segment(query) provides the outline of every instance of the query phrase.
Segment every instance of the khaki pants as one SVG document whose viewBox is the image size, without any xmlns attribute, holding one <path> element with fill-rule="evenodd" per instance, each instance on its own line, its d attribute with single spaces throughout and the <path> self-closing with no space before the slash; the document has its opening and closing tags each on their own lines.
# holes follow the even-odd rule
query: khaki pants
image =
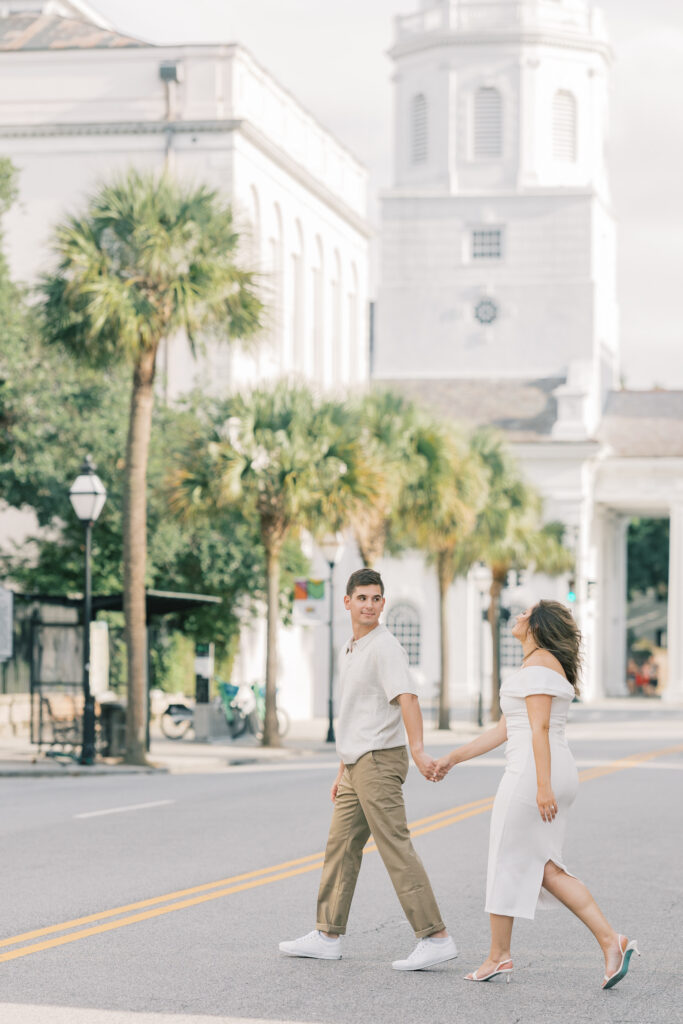
<svg viewBox="0 0 683 1024">
<path fill-rule="evenodd" d="M 368 752 L 355 763 L 345 767 L 338 789 L 330 828 L 318 898 L 317 929 L 332 934 L 344 934 L 362 858 L 363 848 L 371 833 L 382 858 L 405 914 L 419 939 L 444 929 L 444 925 L 424 867 L 412 844 L 407 824 L 402 788 L 409 766 L 408 754 L 405 746 Z"/>
</svg>

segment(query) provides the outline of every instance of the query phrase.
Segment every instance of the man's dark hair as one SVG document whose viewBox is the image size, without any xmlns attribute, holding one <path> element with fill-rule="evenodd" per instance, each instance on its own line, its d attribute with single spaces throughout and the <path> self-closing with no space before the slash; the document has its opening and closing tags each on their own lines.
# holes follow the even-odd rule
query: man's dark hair
<svg viewBox="0 0 683 1024">
<path fill-rule="evenodd" d="M 382 597 L 384 594 L 384 585 L 381 576 L 377 571 L 367 568 L 362 568 L 352 573 L 348 580 L 346 590 L 346 594 L 350 597 L 358 587 L 375 585 L 380 587 Z"/>
</svg>

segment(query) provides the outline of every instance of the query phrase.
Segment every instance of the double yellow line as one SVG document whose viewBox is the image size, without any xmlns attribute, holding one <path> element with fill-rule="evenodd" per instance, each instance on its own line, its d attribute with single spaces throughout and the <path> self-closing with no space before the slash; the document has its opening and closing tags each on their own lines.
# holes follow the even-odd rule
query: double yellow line
<svg viewBox="0 0 683 1024">
<path fill-rule="evenodd" d="M 125 905 L 13 936 L 0 941 L 0 949 L 15 946 L 20 947 L 0 953 L 0 963 L 13 960 L 114 930 L 248 890 L 271 884 L 309 872 L 320 870 L 325 853 L 321 852 L 265 868 Z M 449 826 L 466 819 L 489 811 L 493 805 L 493 796 L 448 809 L 410 823 L 411 835 L 415 837 Z M 683 751 L 683 744 L 620 759 L 604 766 L 584 771 L 579 775 L 583 782 L 629 768 L 658 757 Z M 376 851 L 376 846 L 371 841 L 366 848 L 366 853 Z"/>
</svg>

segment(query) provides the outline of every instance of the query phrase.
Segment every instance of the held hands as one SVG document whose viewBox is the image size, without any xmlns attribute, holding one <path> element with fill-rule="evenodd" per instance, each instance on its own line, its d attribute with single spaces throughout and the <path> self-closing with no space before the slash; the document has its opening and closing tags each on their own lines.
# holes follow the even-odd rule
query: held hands
<svg viewBox="0 0 683 1024">
<path fill-rule="evenodd" d="M 423 776 L 429 781 L 438 781 L 434 776 L 436 767 L 436 762 L 427 754 L 422 750 L 413 750 L 411 753 L 415 764 Z"/>
<path fill-rule="evenodd" d="M 455 764 L 450 760 L 450 755 L 445 755 L 434 762 L 434 772 L 432 781 L 437 782 L 442 781 Z"/>
<path fill-rule="evenodd" d="M 342 775 L 341 776 L 341 772 L 336 778 L 331 788 L 330 793 L 331 801 L 334 803 L 336 799 L 338 788 L 340 784 Z"/>
<path fill-rule="evenodd" d="M 553 792 L 550 786 L 538 787 L 537 796 L 537 804 L 541 817 L 544 822 L 549 823 L 553 821 L 558 812 L 558 806 Z"/>
<path fill-rule="evenodd" d="M 435 760 L 423 751 L 412 751 L 413 760 L 420 771 L 427 781 L 434 782 L 440 782 L 450 770 L 453 765 L 447 755 L 437 760 Z"/>
</svg>

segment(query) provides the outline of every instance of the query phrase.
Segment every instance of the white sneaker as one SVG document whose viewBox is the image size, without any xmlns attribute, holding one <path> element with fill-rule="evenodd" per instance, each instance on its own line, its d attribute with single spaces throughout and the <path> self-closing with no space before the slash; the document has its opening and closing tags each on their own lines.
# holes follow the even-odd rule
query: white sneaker
<svg viewBox="0 0 683 1024">
<path fill-rule="evenodd" d="M 435 940 L 430 937 L 420 939 L 412 952 L 407 959 L 396 961 L 392 963 L 393 970 L 408 971 L 425 969 L 458 957 L 458 952 L 451 935 L 445 941 Z"/>
<path fill-rule="evenodd" d="M 341 939 L 338 935 L 334 940 L 324 937 L 317 929 L 295 940 L 282 942 L 279 945 L 279 950 L 286 955 L 292 956 L 334 960 L 341 959 Z"/>
</svg>

